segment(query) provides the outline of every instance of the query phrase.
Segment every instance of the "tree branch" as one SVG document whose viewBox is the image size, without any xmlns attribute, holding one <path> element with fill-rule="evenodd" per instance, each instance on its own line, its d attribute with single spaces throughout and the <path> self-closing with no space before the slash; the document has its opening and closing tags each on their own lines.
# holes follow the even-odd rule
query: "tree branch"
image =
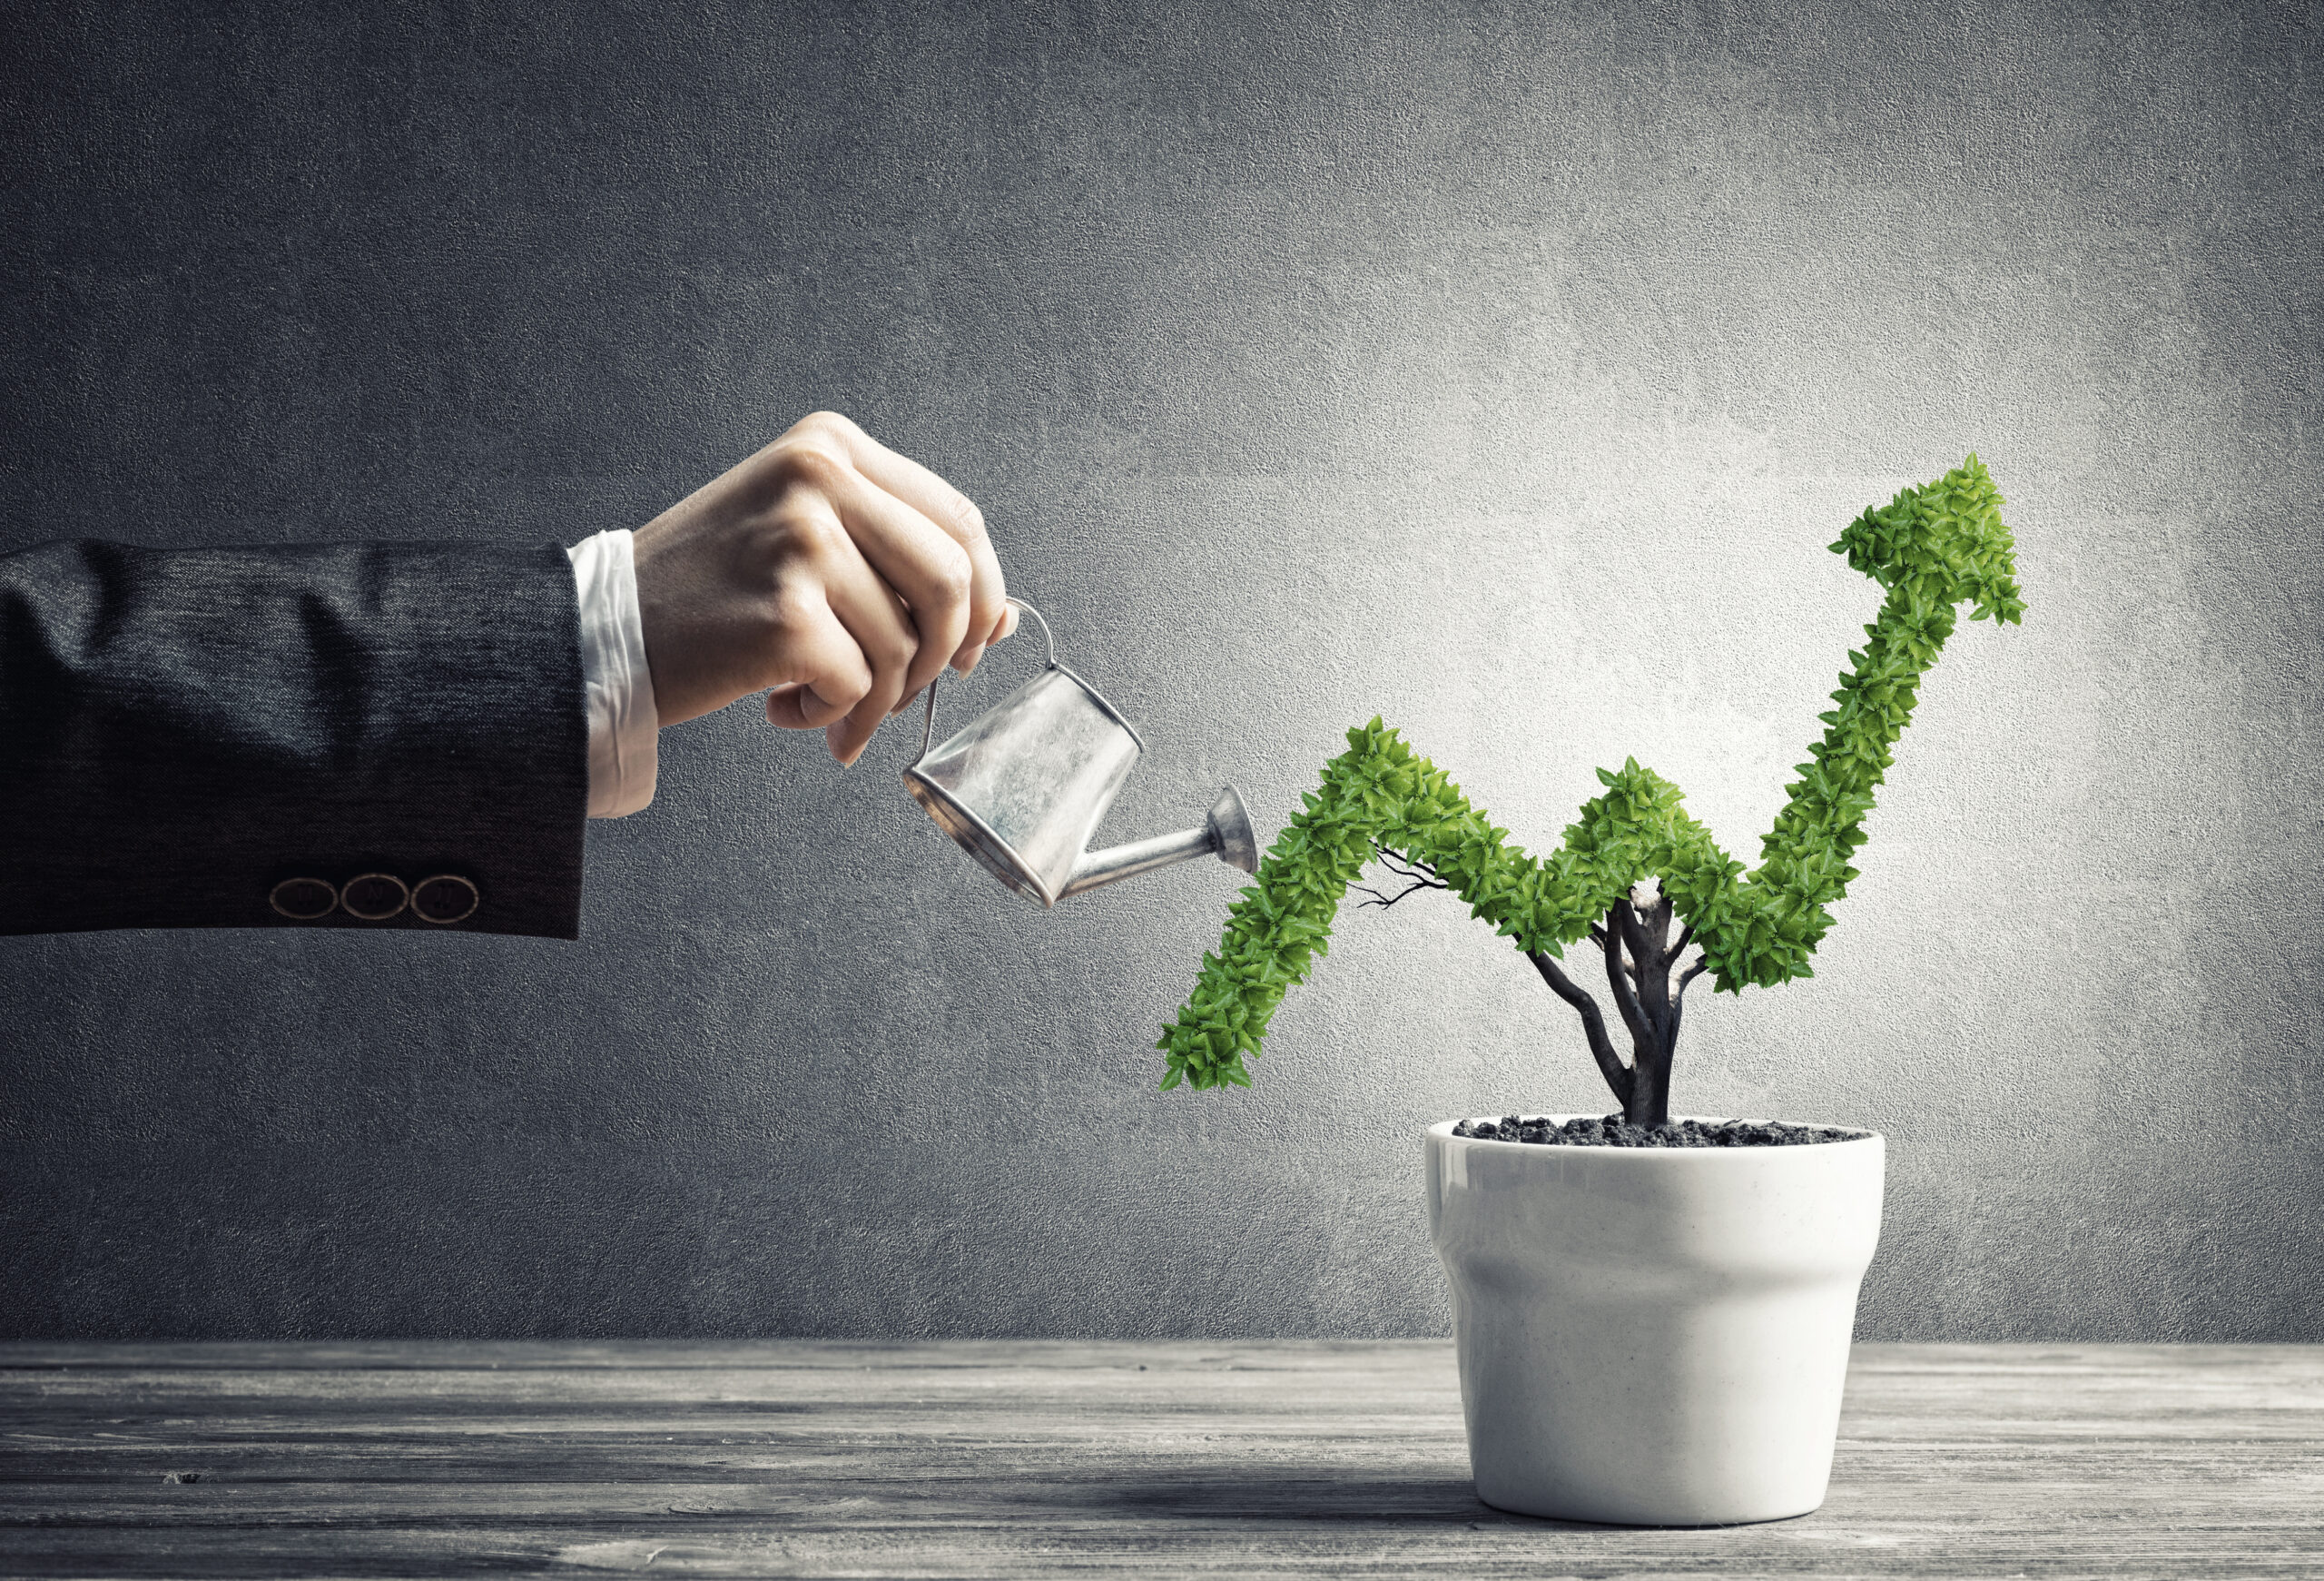
<svg viewBox="0 0 2324 1581">
<path fill-rule="evenodd" d="M 1375 858 L 1400 876 L 1431 883 L 1435 887 L 1450 887 L 1432 864 L 1408 856 L 1392 848 L 1375 842 L 1373 846 Z"/>
<path fill-rule="evenodd" d="M 1630 911 L 1628 901 L 1617 901 L 1610 914 L 1610 924 L 1603 934 L 1608 979 L 1618 1010 L 1638 1049 L 1649 1048 L 1654 1042 L 1653 1029 L 1645 1015 L 1634 987 L 1624 980 L 1626 972 L 1622 960 L 1622 936 L 1635 926 L 1634 919 L 1625 927 L 1622 917 Z"/>
<path fill-rule="evenodd" d="M 1669 993 L 1668 1033 L 1670 1045 L 1674 1050 L 1683 1015 L 1683 1000 L 1687 986 L 1708 967 L 1707 954 L 1681 976 Z"/>
<path fill-rule="evenodd" d="M 1419 881 L 1393 896 L 1384 895 L 1378 891 L 1366 886 L 1358 885 L 1351 886 L 1374 898 L 1359 904 L 1359 907 L 1388 907 L 1419 891 L 1429 889 L 1449 889 L 1449 884 Z"/>
<path fill-rule="evenodd" d="M 1664 957 L 1666 963 L 1675 963 L 1691 943 L 1695 934 L 1695 927 L 1690 924 L 1685 926 L 1675 943 L 1670 945 Z"/>
<path fill-rule="evenodd" d="M 1630 973 L 1641 1014 L 1659 1042 L 1667 1042 L 1665 1035 L 1669 1004 L 1668 963 L 1662 949 L 1672 909 L 1669 897 L 1660 897 L 1641 914 L 1632 902 L 1618 903 L 1613 916 L 1630 954 Z"/>
<path fill-rule="evenodd" d="M 1649 945 L 1645 926 L 1632 904 L 1627 898 L 1617 902 L 1610 914 L 1614 928 L 1618 931 L 1632 962 L 1642 967 L 1654 959 L 1659 952 Z"/>
<path fill-rule="evenodd" d="M 1628 1108 L 1633 1075 L 1611 1046 L 1602 1013 L 1590 994 L 1566 976 L 1554 959 L 1544 953 L 1528 951 L 1528 954 L 1549 986 L 1581 1014 L 1592 1056 L 1620 1104 Z"/>
<path fill-rule="evenodd" d="M 1602 926 L 1593 924 L 1589 931 L 1588 936 L 1591 942 L 1603 949 L 1607 944 L 1608 934 Z M 1638 976 L 1634 968 L 1625 961 L 1622 969 L 1631 979 L 1634 983 Z"/>
<path fill-rule="evenodd" d="M 1406 857 L 1374 841 L 1373 848 L 1375 858 L 1398 877 L 1412 881 L 1409 887 L 1392 896 L 1383 894 L 1380 891 L 1363 885 L 1350 886 L 1374 898 L 1359 904 L 1361 907 L 1388 907 L 1423 889 L 1451 890 L 1451 884 L 1442 878 L 1433 865 Z"/>
</svg>

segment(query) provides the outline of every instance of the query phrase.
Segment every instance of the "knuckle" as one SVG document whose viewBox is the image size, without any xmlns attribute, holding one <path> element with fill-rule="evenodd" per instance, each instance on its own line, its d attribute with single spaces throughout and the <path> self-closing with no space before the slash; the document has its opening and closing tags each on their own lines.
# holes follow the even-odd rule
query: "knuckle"
<svg viewBox="0 0 2324 1581">
<path fill-rule="evenodd" d="M 931 568 L 931 578 L 936 595 L 946 608 L 965 607 L 973 585 L 973 568 L 966 553 L 956 547 L 950 552 L 939 555 Z"/>
<path fill-rule="evenodd" d="M 883 637 L 877 644 L 878 651 L 872 656 L 876 667 L 883 671 L 900 671 L 907 669 L 918 652 L 920 645 L 917 639 L 908 632 Z"/>
<path fill-rule="evenodd" d="M 797 552 L 811 562 L 827 566 L 840 554 L 846 534 L 843 527 L 829 511 L 814 509 L 793 509 L 785 513 L 783 522 L 786 536 Z"/>
<path fill-rule="evenodd" d="M 985 519 L 979 505 L 962 495 L 953 507 L 954 527 L 965 544 L 972 546 L 987 542 L 988 537 Z"/>
<path fill-rule="evenodd" d="M 825 409 L 820 409 L 808 414 L 793 426 L 792 432 L 812 435 L 832 442 L 842 442 L 861 432 L 859 427 L 842 413 Z"/>
<path fill-rule="evenodd" d="M 777 462 L 787 483 L 803 485 L 828 493 L 837 482 L 846 464 L 830 447 L 816 441 L 812 436 L 788 438 L 775 450 Z"/>
<path fill-rule="evenodd" d="M 802 629 L 812 623 L 822 602 L 820 590 L 806 585 L 799 578 L 786 578 L 776 587 L 767 605 L 772 623 L 786 632 Z"/>
</svg>

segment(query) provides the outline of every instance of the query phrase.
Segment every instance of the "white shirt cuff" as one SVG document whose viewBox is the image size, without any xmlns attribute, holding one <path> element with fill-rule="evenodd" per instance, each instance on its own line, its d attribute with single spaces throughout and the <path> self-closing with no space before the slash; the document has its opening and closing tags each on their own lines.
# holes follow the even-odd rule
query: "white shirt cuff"
<svg viewBox="0 0 2324 1581">
<path fill-rule="evenodd" d="M 589 783 L 587 814 L 592 818 L 622 816 L 647 806 L 655 795 L 658 719 L 645 645 L 635 568 L 632 533 L 627 529 L 605 531 L 569 548 L 578 598 L 580 653 L 587 703 Z"/>
</svg>

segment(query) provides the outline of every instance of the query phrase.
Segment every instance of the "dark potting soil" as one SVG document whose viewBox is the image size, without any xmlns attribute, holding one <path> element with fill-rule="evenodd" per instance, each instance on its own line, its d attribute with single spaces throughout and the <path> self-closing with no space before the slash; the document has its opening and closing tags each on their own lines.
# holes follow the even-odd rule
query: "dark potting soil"
<svg viewBox="0 0 2324 1581">
<path fill-rule="evenodd" d="M 1453 1136 L 1546 1145 L 1643 1148 L 1712 1148 L 1799 1145 L 1855 1140 L 1865 1133 L 1833 1128 L 1794 1125 L 1782 1122 L 1732 1121 L 1709 1123 L 1689 1118 L 1654 1127 L 1630 1125 L 1619 1112 L 1600 1118 L 1580 1117 L 1556 1126 L 1544 1118 L 1511 1115 L 1499 1120 L 1465 1120 L 1453 1126 Z"/>
</svg>

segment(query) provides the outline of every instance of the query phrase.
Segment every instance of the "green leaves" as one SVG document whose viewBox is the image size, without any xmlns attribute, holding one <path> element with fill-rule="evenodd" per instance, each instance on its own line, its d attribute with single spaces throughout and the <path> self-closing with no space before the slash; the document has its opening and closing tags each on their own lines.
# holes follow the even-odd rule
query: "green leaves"
<svg viewBox="0 0 2324 1581">
<path fill-rule="evenodd" d="M 2024 607 L 2014 579 L 2014 539 L 1997 513 L 2002 499 L 1974 453 L 1960 469 L 1860 516 L 1831 548 L 1887 590 L 1882 608 L 1821 721 L 1827 727 L 1761 847 L 1761 866 L 1748 875 L 1686 812 L 1678 788 L 1630 758 L 1620 771 L 1597 770 L 1604 793 L 1581 807 L 1560 850 L 1538 860 L 1511 844 L 1442 772 L 1377 717 L 1348 732 L 1349 749 L 1333 760 L 1230 910 L 1219 949 L 1206 956 L 1192 993 L 1157 1044 L 1167 1057 L 1163 1088 L 1251 1085 L 1244 1057 L 1257 1058 L 1275 1010 L 1324 951 L 1340 901 L 1378 846 L 1433 867 L 1477 916 L 1527 951 L 1560 955 L 1637 882 L 1654 875 L 1705 952 L 1717 988 L 1730 992 L 1813 975 L 1807 962 L 1833 922 L 1827 908 L 1859 874 L 1848 860 L 1866 838 L 1861 827 L 1916 700 L 1918 683 L 1954 629 L 1955 604 L 1972 603 L 1972 618 L 2018 623 Z"/>
<path fill-rule="evenodd" d="M 2014 578 L 2014 539 L 1998 514 L 2003 499 L 1984 464 L 1973 452 L 1961 467 L 1925 488 L 1901 491 L 1890 506 L 1866 510 L 1830 548 L 1847 556 L 1851 568 L 1872 578 L 1891 593 L 1890 608 L 1901 593 L 1915 617 L 1944 622 L 1934 641 L 1940 647 L 1952 625 L 1952 606 L 1965 601 L 1974 604 L 1972 618 L 2018 623 L 2024 608 Z M 1935 660 L 1934 647 L 1921 667 Z"/>
</svg>

